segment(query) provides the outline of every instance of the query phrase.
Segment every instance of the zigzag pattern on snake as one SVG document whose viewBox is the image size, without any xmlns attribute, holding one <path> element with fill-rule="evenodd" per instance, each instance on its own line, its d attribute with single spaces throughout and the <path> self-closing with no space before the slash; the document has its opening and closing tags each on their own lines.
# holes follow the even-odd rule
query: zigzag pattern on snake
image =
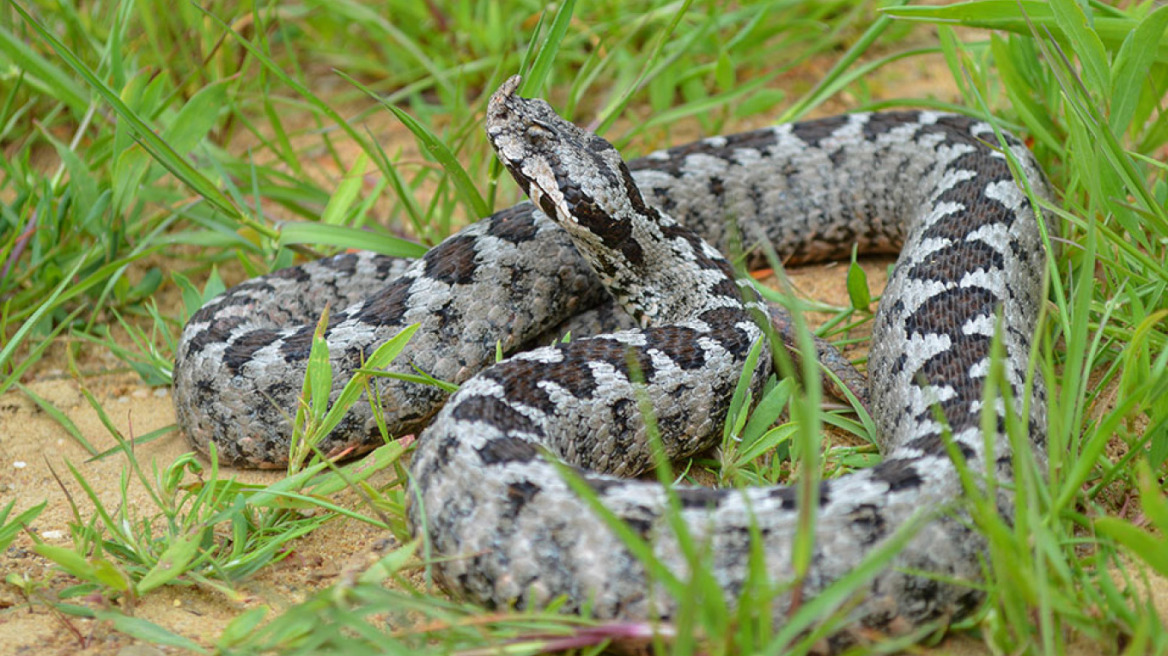
<svg viewBox="0 0 1168 656">
<path fill-rule="evenodd" d="M 747 352 L 761 334 L 749 311 L 761 308 L 718 252 L 695 234 L 724 247 L 728 220 L 737 222 L 748 243 L 765 239 L 792 263 L 847 256 L 850 252 L 901 252 L 875 319 L 868 371 L 884 463 L 821 485 L 813 561 L 802 591 L 811 596 L 841 577 L 919 511 L 937 511 L 961 496 L 961 485 L 942 442 L 941 410 L 956 445 L 975 471 L 989 454 L 979 426 L 991 341 L 999 326 L 1011 395 L 1022 412 L 1045 255 L 1031 204 L 1015 182 L 991 126 L 972 118 L 926 112 L 855 114 L 703 140 L 625 164 L 607 142 L 561 119 L 542 101 L 519 98 L 515 77 L 498 90 L 488 107 L 487 133 L 504 163 L 533 201 L 497 213 L 446 240 L 412 265 L 370 255 L 344 255 L 248 281 L 212 301 L 192 318 L 184 332 L 174 375 L 178 420 L 201 451 L 214 442 L 223 461 L 250 466 L 279 466 L 287 457 L 287 414 L 295 407 L 316 315 L 327 301 L 338 307 L 327 329 L 337 390 L 373 347 L 413 322 L 423 324 L 392 369 L 424 371 L 463 385 L 447 402 L 434 388 L 388 380 L 377 389 L 395 435 L 426 427 L 412 462 L 411 521 L 445 560 L 435 568 L 446 587 L 487 605 L 530 607 L 567 594 L 569 609 L 586 605 L 597 618 L 670 618 L 678 602 L 648 585 L 643 566 L 561 478 L 543 450 L 579 469 L 602 503 L 650 543 L 658 559 L 681 577 L 689 564 L 665 520 L 666 491 L 655 483 L 627 479 L 652 465 L 638 398 L 648 399 L 670 457 L 688 456 L 715 444 Z M 979 579 L 984 540 L 957 516 L 938 512 L 873 582 L 852 615 L 857 624 L 890 632 L 968 613 L 982 597 L 976 589 L 904 572 L 934 572 L 949 581 Z M 770 580 L 790 581 L 797 498 L 793 488 L 708 489 L 679 486 L 676 491 L 690 535 L 708 547 L 713 573 L 731 604 L 746 581 L 752 531 L 759 535 Z M 643 327 L 529 350 L 492 366 L 497 341 L 508 351 L 561 334 L 566 321 L 594 306 L 583 325 L 610 325 L 612 297 Z M 369 413 L 357 412 L 328 437 L 323 448 L 332 454 L 381 443 Z M 1041 459 L 1045 440 L 1045 392 L 1036 377 L 1029 402 L 1030 442 Z M 998 400 L 999 427 L 989 441 L 998 478 L 1010 479 L 1010 446 L 1001 428 L 1006 405 Z M 1043 178 L 1027 149 L 1007 134 L 1007 146 L 1041 192 Z M 754 373 L 755 392 L 770 373 L 769 361 Z M 773 608 L 776 626 L 789 611 L 782 599 Z M 643 384 L 630 383 L 632 361 Z"/>
</svg>

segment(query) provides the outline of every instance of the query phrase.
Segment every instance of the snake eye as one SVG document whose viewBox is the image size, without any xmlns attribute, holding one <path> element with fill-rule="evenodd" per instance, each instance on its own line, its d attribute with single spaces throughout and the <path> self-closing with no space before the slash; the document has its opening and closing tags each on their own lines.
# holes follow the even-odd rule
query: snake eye
<svg viewBox="0 0 1168 656">
<path fill-rule="evenodd" d="M 532 119 L 526 129 L 527 136 L 534 140 L 544 140 L 552 138 L 555 133 L 551 125 L 537 119 Z"/>
</svg>

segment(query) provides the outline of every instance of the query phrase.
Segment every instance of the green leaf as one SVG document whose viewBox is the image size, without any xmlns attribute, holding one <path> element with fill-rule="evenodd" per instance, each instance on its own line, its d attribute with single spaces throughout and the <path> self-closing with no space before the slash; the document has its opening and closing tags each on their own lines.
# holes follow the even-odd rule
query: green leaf
<svg viewBox="0 0 1168 656">
<path fill-rule="evenodd" d="M 150 267 L 142 276 L 138 282 L 129 287 L 124 295 L 120 296 L 121 300 L 126 303 L 136 303 L 144 300 L 150 297 L 158 288 L 161 285 L 163 278 L 162 270 L 157 267 Z M 118 281 L 125 280 L 129 284 L 128 278 L 122 278 Z"/>
<path fill-rule="evenodd" d="M 881 9 L 882 14 L 898 19 L 933 23 L 951 23 L 966 26 L 1006 31 L 1030 37 L 1036 29 L 1040 35 L 1049 32 L 1064 45 L 1071 39 L 1063 30 L 1063 25 L 1057 22 L 1050 2 L 1034 0 L 979 0 L 973 2 L 957 3 L 949 5 L 922 5 L 889 7 Z M 1092 15 L 1091 29 L 1100 43 L 1109 51 L 1117 50 L 1129 33 L 1137 27 L 1137 21 L 1131 18 L 1112 15 Z M 1156 61 L 1168 62 L 1168 44 L 1161 40 L 1155 51 Z M 1089 55 L 1099 61 L 1097 52 Z"/>
<path fill-rule="evenodd" d="M 1168 25 L 1168 5 L 1160 7 L 1141 21 L 1139 25 L 1124 41 L 1115 60 L 1111 92 L 1111 113 L 1109 119 L 1110 126 L 1116 135 L 1122 135 L 1134 115 L 1149 70 L 1153 64 L 1158 47 Z"/>
<path fill-rule="evenodd" d="M 0 26 L 0 51 L 9 58 L 16 67 L 24 71 L 26 80 L 41 91 L 63 102 L 79 115 L 84 113 L 90 107 L 89 94 L 63 71 L 44 58 L 31 47 L 26 39 L 16 37 L 5 26 Z M 28 21 L 28 15 L 21 11 Z"/>
<path fill-rule="evenodd" d="M 348 487 L 354 483 L 362 481 L 400 460 L 407 450 L 400 442 L 394 441 L 377 448 L 356 462 L 350 463 L 342 467 L 339 472 L 330 469 L 307 482 L 306 493 L 318 497 L 326 497 Z"/>
<path fill-rule="evenodd" d="M 76 617 L 91 619 L 95 617 L 95 613 L 93 609 L 87 606 L 82 606 L 74 604 L 62 603 L 57 603 L 53 605 L 54 609 L 66 615 Z"/>
<path fill-rule="evenodd" d="M 354 249 L 371 250 L 385 255 L 415 259 L 424 255 L 428 250 L 425 246 L 387 234 L 374 232 L 364 229 L 338 225 L 330 225 L 308 222 L 296 222 L 281 226 L 277 244 L 287 246 L 293 244 L 305 244 L 328 245 Z"/>
<path fill-rule="evenodd" d="M 314 423 L 323 416 L 326 411 L 331 394 L 333 375 L 330 361 L 328 344 L 325 336 L 329 323 L 329 308 L 325 306 L 314 332 L 307 367 L 307 383 L 309 387 L 308 399 L 312 409 L 312 416 Z M 321 435 L 328 434 L 325 430 Z"/>
<path fill-rule="evenodd" d="M 570 24 L 576 2 L 572 0 L 567 0 L 558 7 L 546 37 L 540 46 L 530 70 L 526 72 L 519 91 L 522 96 L 537 94 L 542 88 Z"/>
<path fill-rule="evenodd" d="M 850 300 L 853 306 L 857 309 L 866 311 L 870 309 L 871 299 L 866 273 L 854 259 L 849 266 L 846 284 Z"/>
<path fill-rule="evenodd" d="M 12 7 L 54 50 L 73 70 L 86 80 L 90 87 L 111 106 L 153 158 L 165 167 L 181 181 L 191 188 L 215 207 L 229 216 L 260 229 L 265 228 L 249 221 L 219 189 L 172 148 L 133 110 L 68 48 L 48 30 L 39 23 L 19 4 L 13 3 Z"/>
<path fill-rule="evenodd" d="M 39 504 L 24 511 L 9 523 L 5 523 L 8 516 L 15 506 L 16 500 L 12 499 L 0 512 L 0 552 L 4 551 L 20 532 L 34 520 L 46 507 L 48 501 L 43 501 Z"/>
<path fill-rule="evenodd" d="M 344 17 L 351 25 L 359 25 L 387 44 L 393 43 L 408 56 L 407 62 L 400 61 L 395 64 L 407 64 L 409 58 L 416 60 L 430 75 L 435 83 L 450 90 L 449 72 L 427 55 L 425 50 L 393 21 L 393 12 L 386 12 L 379 5 L 349 0 L 333 0 L 327 1 L 313 0 L 308 4 L 316 5 L 339 17 Z"/>
<path fill-rule="evenodd" d="M 715 71 L 715 78 L 717 87 L 721 90 L 728 90 L 736 88 L 736 76 L 734 62 L 726 51 L 720 51 L 716 62 Z"/>
<path fill-rule="evenodd" d="M 227 654 L 227 648 L 240 644 L 251 637 L 254 632 L 268 615 L 269 607 L 261 606 L 246 611 L 234 618 L 224 629 L 217 642 L 217 646 Z"/>
<path fill-rule="evenodd" d="M 71 549 L 41 543 L 34 546 L 33 551 L 53 562 L 68 573 L 81 580 L 93 582 L 98 582 L 95 568 L 81 555 Z"/>
<path fill-rule="evenodd" d="M 733 115 L 737 119 L 747 118 L 759 114 L 773 112 L 774 108 L 782 103 L 786 99 L 787 93 L 780 89 L 763 88 L 744 98 L 734 106 Z"/>
<path fill-rule="evenodd" d="M 745 361 L 730 402 L 727 416 L 738 418 L 740 413 L 748 411 L 751 393 L 750 385 L 756 370 L 757 363 L 760 358 L 765 338 L 760 338 L 753 343 Z M 733 422 L 727 421 L 723 427 L 723 442 L 730 437 L 730 433 L 734 427 Z"/>
<path fill-rule="evenodd" d="M 172 632 L 154 623 L 141 618 L 128 616 L 116 611 L 99 609 L 94 611 L 95 616 L 100 620 L 109 621 L 115 629 L 122 633 L 149 643 L 180 648 L 204 654 L 209 652 L 193 640 Z"/>
<path fill-rule="evenodd" d="M 69 173 L 69 180 L 68 184 L 70 192 L 75 195 L 77 204 L 84 208 L 96 206 L 99 193 L 98 184 L 91 173 L 89 167 L 74 150 L 54 137 L 50 131 L 45 130 L 42 125 L 41 133 L 54 147 Z"/>
<path fill-rule="evenodd" d="M 326 434 L 338 424 L 348 410 L 357 400 L 364 391 L 367 375 L 360 372 L 351 378 L 321 423 L 321 429 Z M 389 365 L 391 361 L 399 355 L 418 328 L 420 324 L 412 324 L 378 347 L 365 363 L 362 369 L 381 369 Z"/>
<path fill-rule="evenodd" d="M 740 450 L 746 450 L 766 433 L 771 424 L 775 422 L 787 404 L 795 388 L 795 384 L 792 379 L 786 378 L 774 385 L 762 398 L 753 411 L 741 434 Z"/>
<path fill-rule="evenodd" d="M 131 144 L 115 158 L 113 170 L 113 197 L 115 212 L 124 211 L 133 198 L 139 193 L 146 175 L 150 169 L 150 157 L 138 144 Z"/>
<path fill-rule="evenodd" d="M 150 571 L 139 581 L 137 588 L 139 595 L 143 595 L 154 589 L 165 585 L 184 573 L 188 565 L 198 552 L 199 546 L 202 540 L 202 531 L 197 531 L 189 535 L 173 537 L 170 544 Z"/>
<path fill-rule="evenodd" d="M 359 582 L 370 584 L 379 584 L 396 574 L 412 562 L 417 551 L 421 544 L 421 538 L 416 538 L 390 552 L 381 558 L 360 575 Z"/>
<path fill-rule="evenodd" d="M 23 376 L 25 371 L 36 362 L 49 345 L 55 344 L 54 339 L 62 331 L 85 309 L 84 305 L 78 306 L 46 336 L 30 349 L 23 360 L 15 366 L 7 367 L 8 362 L 30 331 L 34 329 L 45 314 L 58 308 L 57 301 L 64 301 L 59 296 L 66 287 L 76 291 L 76 286 L 71 284 L 76 271 L 85 263 L 85 258 L 78 258 L 72 272 L 62 278 L 61 282 L 48 299 L 39 305 L 31 318 L 27 319 L 0 351 L 0 372 L 9 369 L 7 377 L 0 381 L 0 393 L 2 393 Z"/>
<path fill-rule="evenodd" d="M 1017 53 L 1024 40 L 1019 38 L 1008 42 L 995 34 L 991 35 L 990 46 L 998 72 L 1013 107 L 1025 124 L 1026 128 L 1045 146 L 1060 154 L 1064 151 L 1065 145 L 1056 135 L 1058 130 L 1049 112 L 1032 97 L 1034 83 L 1024 75 L 1021 65 L 1025 63 L 1026 55 Z"/>
<path fill-rule="evenodd" d="M 184 318 L 187 318 L 199 309 L 202 305 L 204 301 L 201 293 L 195 284 L 186 276 L 176 271 L 171 273 L 172 280 L 180 290 L 183 298 L 184 314 Z M 212 274 L 217 276 L 216 267 L 212 266 Z"/>
<path fill-rule="evenodd" d="M 220 114 L 227 105 L 227 81 L 219 81 L 202 88 L 184 104 L 164 132 L 163 137 L 176 154 L 186 155 L 193 151 L 215 126 L 219 121 Z"/>
<path fill-rule="evenodd" d="M 369 162 L 369 157 L 362 151 L 333 192 L 325 209 L 321 216 L 320 222 L 327 225 L 343 225 L 346 216 L 356 200 L 361 190 L 365 172 Z"/>
<path fill-rule="evenodd" d="M 1138 468 L 1138 474 L 1141 505 L 1143 512 L 1162 534 L 1168 534 L 1168 503 L 1165 499 L 1164 494 L 1146 462 L 1141 462 Z M 1168 547 L 1168 538 L 1162 540 Z"/>
<path fill-rule="evenodd" d="M 393 113 L 415 136 L 423 151 L 429 153 L 438 162 L 449 177 L 462 200 L 467 203 L 474 217 L 485 217 L 489 215 L 489 208 L 465 169 L 443 141 L 405 111 L 393 105 L 387 104 L 383 100 L 383 105 Z"/>
<path fill-rule="evenodd" d="M 85 438 L 83 434 L 69 417 L 51 403 L 20 383 L 16 383 L 16 387 L 38 406 L 46 414 L 60 425 L 63 430 L 67 433 L 91 455 L 95 455 L 99 452 Z"/>
<path fill-rule="evenodd" d="M 1103 517 L 1095 520 L 1095 528 L 1098 532 L 1111 538 L 1128 549 L 1136 556 L 1162 576 L 1168 576 L 1168 541 L 1159 539 L 1148 532 L 1130 523 L 1120 519 L 1111 517 Z"/>
<path fill-rule="evenodd" d="M 1056 22 L 1073 45 L 1073 49 L 1079 58 L 1087 85 L 1098 97 L 1105 97 L 1111 90 L 1110 70 L 1107 54 L 1101 41 L 1095 31 L 1088 23 L 1088 17 L 1076 0 L 1051 0 L 1050 5 L 1053 10 Z"/>
<path fill-rule="evenodd" d="M 696 115 L 701 116 L 707 115 L 719 108 L 733 104 L 736 99 L 750 96 L 778 77 L 778 73 L 760 76 L 740 85 L 732 86 L 722 93 L 697 100 L 672 109 L 666 109 L 656 113 L 648 120 L 638 126 L 638 130 L 659 125 L 671 125 L 684 118 Z"/>
<path fill-rule="evenodd" d="M 787 423 L 768 430 L 762 436 L 743 447 L 739 454 L 738 460 L 743 463 L 749 462 L 760 457 L 770 451 L 775 450 L 776 457 L 785 458 L 789 455 L 789 446 L 798 431 L 798 425 L 791 423 Z"/>
<path fill-rule="evenodd" d="M 119 569 L 114 563 L 107 559 L 102 557 L 91 557 L 90 561 L 93 567 L 94 580 L 98 583 L 118 592 L 126 592 L 130 590 L 131 582 L 126 574 Z"/>
</svg>

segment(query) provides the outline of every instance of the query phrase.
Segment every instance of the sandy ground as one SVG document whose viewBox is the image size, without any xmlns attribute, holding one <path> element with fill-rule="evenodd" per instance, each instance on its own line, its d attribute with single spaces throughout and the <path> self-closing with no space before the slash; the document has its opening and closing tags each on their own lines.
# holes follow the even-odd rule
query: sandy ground
<svg viewBox="0 0 1168 656">
<path fill-rule="evenodd" d="M 65 490 L 78 504 L 83 518 L 91 517 L 93 508 L 65 463 L 72 463 L 110 511 L 120 507 L 119 483 L 127 460 L 121 453 L 92 462 L 83 448 L 61 430 L 61 426 L 19 391 L 0 396 L 0 499 L 17 498 L 16 513 L 45 499 L 49 505 L 29 528 L 50 545 L 71 546 L 69 524 L 74 520 Z M 191 587 L 167 586 L 148 595 L 139 602 L 135 614 L 209 646 L 229 620 L 242 611 L 264 603 L 276 609 L 305 599 L 310 593 L 332 582 L 354 557 L 369 556 L 364 565 L 370 564 L 388 535 L 359 522 L 331 522 L 295 544 L 293 555 L 240 586 L 240 601 Z M 14 585 L 0 586 L 0 654 L 150 653 L 151 646 L 140 652 L 121 652 L 134 641 L 97 621 L 53 615 L 43 603 L 28 604 Z M 134 374 L 110 373 L 88 377 L 85 382 L 123 435 L 139 435 L 174 423 L 174 413 L 168 388 L 146 388 Z M 99 451 L 117 445 L 81 393 L 78 384 L 60 371 L 47 370 L 28 382 L 28 388 L 63 411 Z M 33 540 L 24 534 L 0 558 L 0 572 L 40 582 L 36 594 L 51 599 L 77 581 L 31 551 Z M 156 462 L 162 469 L 191 448 L 176 431 L 136 450 L 137 461 L 147 468 Z M 154 507 L 142 484 L 132 479 L 126 497 L 137 509 L 147 512 Z M 229 472 L 242 481 L 266 484 L 280 479 L 279 472 Z M 70 601 L 98 609 L 100 600 L 87 597 Z"/>
<path fill-rule="evenodd" d="M 295 543 L 292 555 L 241 585 L 238 600 L 192 587 L 169 586 L 153 592 L 139 602 L 135 614 L 210 647 L 228 621 L 245 610 L 265 604 L 277 609 L 301 600 L 332 583 L 345 572 L 368 566 L 384 546 L 387 534 L 355 521 L 334 521 Z M 106 506 L 116 508 L 120 500 L 119 481 L 125 469 L 125 457 L 118 455 L 95 461 L 46 414 L 23 393 L 15 389 L 0 397 L 0 504 L 17 499 L 15 514 L 44 500 L 49 505 L 29 529 L 49 544 L 68 546 L 72 513 L 66 491 L 78 503 L 82 517 L 89 518 L 93 509 L 65 463 L 72 463 L 93 487 Z M 29 603 L 16 586 L 0 584 L 0 654 L 116 654 L 127 656 L 181 652 L 171 648 L 140 644 L 102 622 L 52 614 L 45 603 Z M 85 384 L 123 435 L 136 436 L 174 423 L 169 388 L 149 388 L 110 354 L 84 346 L 80 362 Z M 58 348 L 25 376 L 24 385 L 65 413 L 96 448 L 102 451 L 116 444 L 82 394 L 80 384 L 67 374 L 62 349 Z M 0 558 L 0 577 L 17 576 L 36 582 L 36 596 L 51 599 L 77 581 L 31 551 L 33 539 L 22 534 Z M 887 88 L 874 94 L 885 97 L 935 96 L 948 99 L 954 97 L 947 71 L 915 60 L 883 76 Z M 807 296 L 831 303 L 846 304 L 844 265 L 808 267 L 793 273 L 793 281 Z M 176 430 L 136 451 L 138 462 L 164 467 L 190 448 Z M 973 654 L 988 653 L 975 638 L 952 636 L 935 649 L 936 653 Z M 865 262 L 874 294 L 882 287 L 886 261 Z M 132 480 L 127 493 L 129 501 L 142 509 L 151 507 L 142 485 Z M 279 473 L 233 472 L 242 482 L 269 483 L 279 479 Z M 386 126 L 388 140 L 412 146 L 409 136 Z M 96 608 L 102 604 L 99 599 L 85 598 L 70 601 Z M 824 110 L 846 109 L 847 97 Z M 801 74 L 814 78 L 814 64 Z M 1168 608 L 1161 588 L 1160 608 Z"/>
</svg>

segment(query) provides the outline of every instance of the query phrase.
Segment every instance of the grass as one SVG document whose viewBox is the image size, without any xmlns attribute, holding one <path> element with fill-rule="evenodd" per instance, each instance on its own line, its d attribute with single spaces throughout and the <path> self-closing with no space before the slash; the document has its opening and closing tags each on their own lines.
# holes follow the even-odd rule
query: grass
<svg viewBox="0 0 1168 656">
<path fill-rule="evenodd" d="M 645 626 L 597 624 L 551 613 L 491 613 L 451 602 L 404 577 L 424 551 L 405 535 L 400 447 L 392 444 L 340 470 L 318 463 L 264 488 L 242 485 L 190 456 L 151 469 L 122 447 L 100 455 L 60 411 L 22 386 L 48 351 L 108 350 L 150 385 L 167 384 L 180 319 L 222 288 L 216 268 L 229 265 L 257 275 L 334 247 L 369 247 L 406 256 L 433 242 L 514 197 L 479 134 L 484 95 L 515 70 L 528 70 L 528 93 L 546 93 L 565 115 L 591 122 L 631 156 L 668 143 L 679 123 L 717 134 L 758 116 L 799 119 L 842 90 L 864 109 L 906 105 L 956 109 L 934 98 L 872 99 L 866 80 L 892 62 L 940 53 L 963 94 L 959 107 L 1027 136 L 1059 194 L 1042 208 L 1050 246 L 1049 295 L 1036 360 L 1051 389 L 1048 462 L 1016 452 L 1015 522 L 1004 522 L 985 493 L 969 489 L 969 513 L 992 545 L 986 561 L 988 601 L 966 627 L 997 653 L 1063 653 L 1077 640 L 1105 653 L 1166 653 L 1168 639 L 1141 583 L 1149 571 L 1168 576 L 1163 546 L 1168 517 L 1163 501 L 1168 439 L 1168 226 L 1167 9 L 1139 1 L 1121 9 L 1096 2 L 987 1 L 937 6 L 789 0 L 722 5 L 714 2 L 476 3 L 285 3 L 246 7 L 221 0 L 195 5 L 144 1 L 106 3 L 15 2 L 0 8 L 0 139 L 6 155 L 0 166 L 0 391 L 29 394 L 96 457 L 129 456 L 122 490 L 133 477 L 151 491 L 153 508 L 105 507 L 77 467 L 61 483 L 90 497 L 94 513 L 75 503 L 71 547 L 37 544 L 36 550 L 79 581 L 54 598 L 41 580 L 13 571 L 5 582 L 61 617 L 95 616 L 144 641 L 209 652 L 484 653 L 508 640 L 507 652 L 532 653 L 558 646 L 593 652 L 608 639 L 643 640 Z M 279 614 L 251 610 L 200 644 L 134 615 L 135 606 L 162 586 L 196 585 L 231 597 L 238 581 L 283 556 L 290 540 L 342 516 L 385 528 L 403 541 L 375 567 Z M 789 408 L 797 422 L 771 430 L 758 418 L 739 427 L 749 438 L 721 471 L 729 482 L 760 483 L 824 459 L 834 471 L 872 460 L 869 451 L 818 447 L 816 425 L 830 423 L 864 434 L 864 423 L 819 409 L 816 397 L 787 383 L 773 388 L 760 413 Z M 697 600 L 683 613 L 671 651 L 802 653 L 816 635 L 774 634 L 757 619 L 780 590 L 760 579 L 737 613 Z M 0 546 L 8 546 L 42 510 L 41 499 L 21 495 L 0 512 Z M 854 580 L 800 610 L 805 626 L 838 620 Z M 867 317 L 868 301 L 849 280 L 853 303 L 821 330 L 837 340 Z M 415 136 L 416 149 L 384 149 L 372 131 L 387 111 Z M 687 599 L 710 600 L 705 579 L 669 583 Z M 931 25 L 937 45 L 907 46 L 913 21 Z M 356 489 L 366 501 L 358 512 L 330 501 L 340 489 Z M 812 83 L 799 83 L 798 70 L 809 62 L 833 64 Z M 761 446 L 790 445 L 797 461 L 769 458 Z M 182 311 L 161 300 L 169 288 L 182 292 Z M 83 605 L 72 600 L 94 594 L 117 604 Z M 305 422 L 328 422 L 326 409 L 314 408 Z M 1137 497 L 1140 513 L 1123 511 Z"/>
</svg>

